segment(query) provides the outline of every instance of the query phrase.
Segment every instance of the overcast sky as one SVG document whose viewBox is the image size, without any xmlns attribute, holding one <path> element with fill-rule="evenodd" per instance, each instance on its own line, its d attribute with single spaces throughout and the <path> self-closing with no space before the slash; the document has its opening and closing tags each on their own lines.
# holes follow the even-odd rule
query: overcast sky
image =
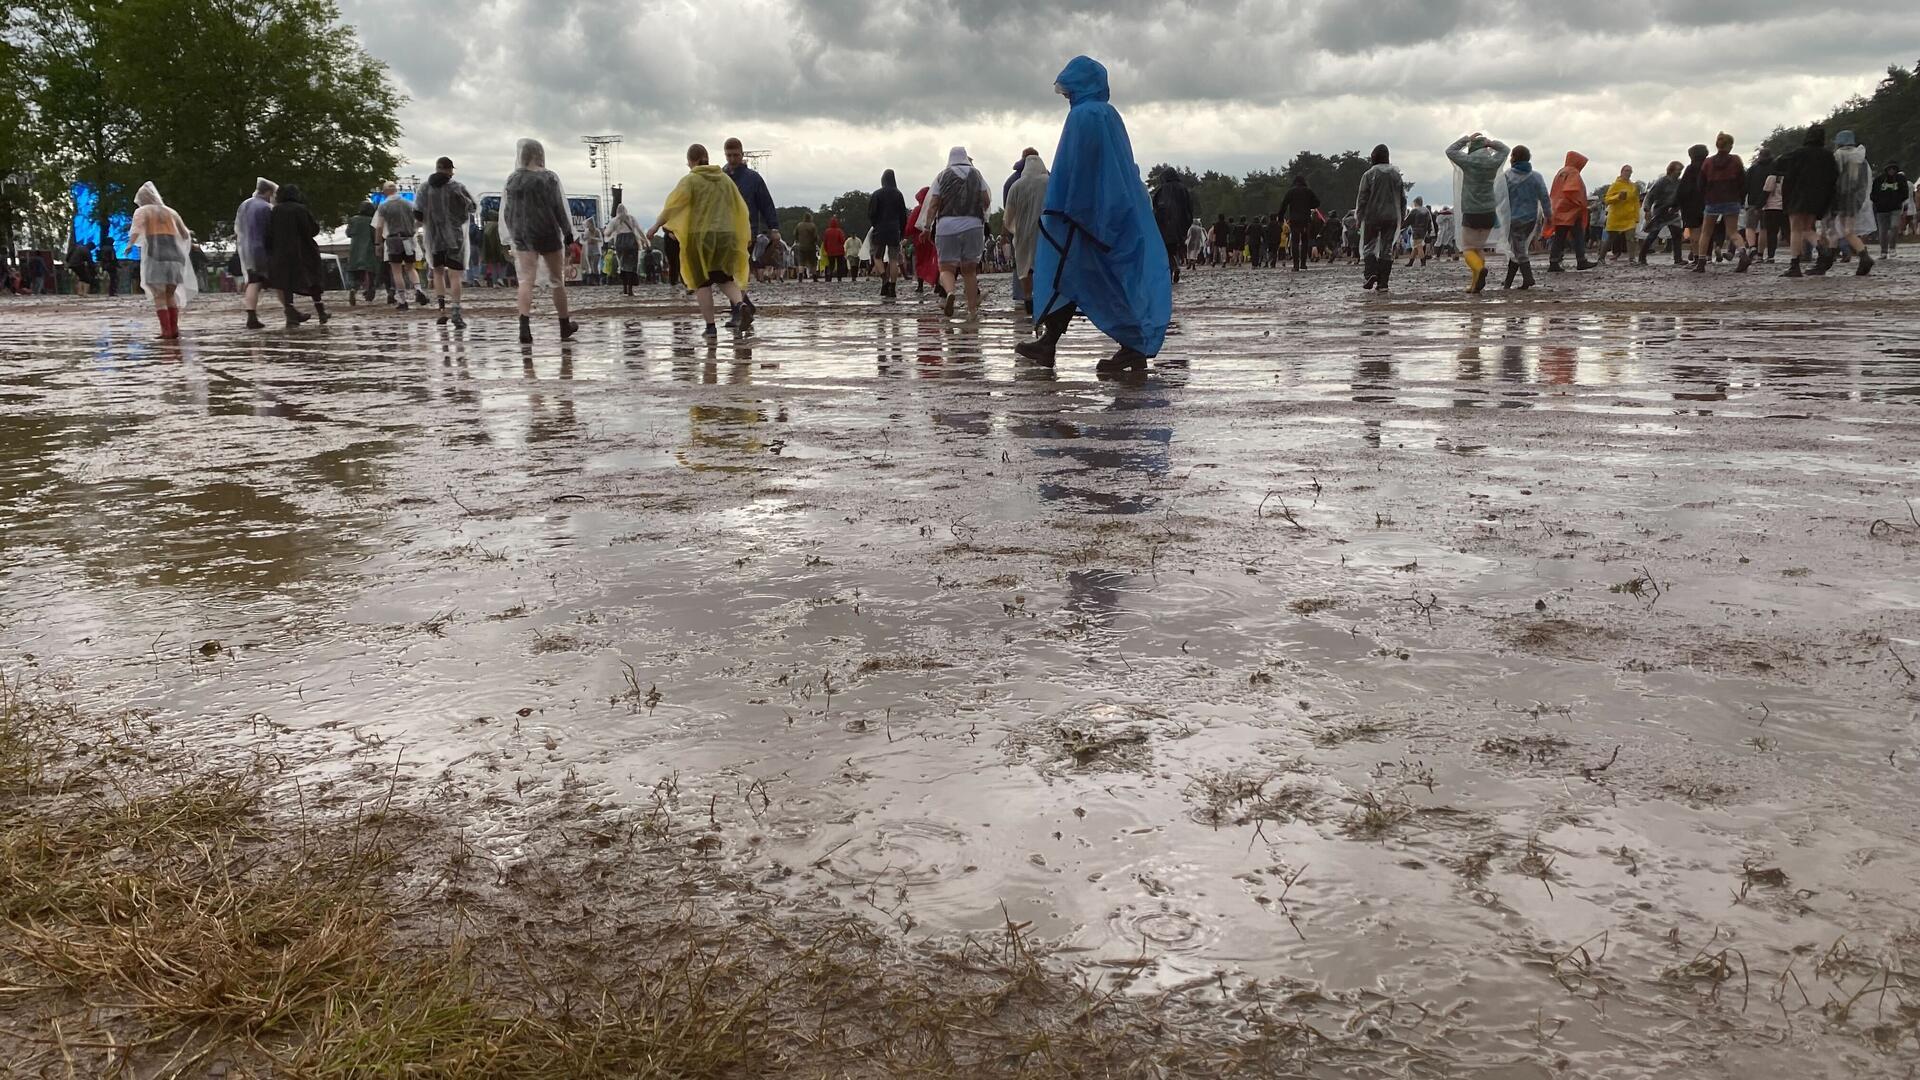
<svg viewBox="0 0 1920 1080">
<path fill-rule="evenodd" d="M 538 137 L 571 192 L 597 192 L 581 135 L 622 133 L 616 174 L 636 215 L 648 221 L 682 171 L 685 144 L 704 141 L 716 157 L 727 135 L 773 153 L 764 170 L 779 205 L 817 204 L 843 191 L 876 187 L 883 168 L 895 168 L 910 194 L 943 167 L 949 146 L 964 143 L 990 176 L 1002 176 L 1027 144 L 1051 159 L 1066 105 L 1050 88 L 1063 63 L 1082 51 L 1106 63 L 1141 166 L 1166 161 L 1236 173 L 1282 165 L 1299 148 L 1331 153 L 1386 142 L 1420 195 L 1452 201 L 1444 146 L 1470 129 L 1528 145 L 1556 167 L 1569 148 L 1589 155 L 1589 187 L 1631 162 L 1644 177 L 1725 129 L 1744 155 L 1778 124 L 1806 123 L 1854 93 L 1869 94 L 1886 66 L 1920 58 L 1920 23 L 1910 2 L 1773 0 L 1261 0 L 1185 3 L 1174 0 L 725 0 L 480 0 L 468 6 L 341 0 L 343 14 L 408 95 L 401 146 L 410 171 L 423 176 L 446 153 L 475 192 L 499 189 L 518 136 Z"/>
</svg>

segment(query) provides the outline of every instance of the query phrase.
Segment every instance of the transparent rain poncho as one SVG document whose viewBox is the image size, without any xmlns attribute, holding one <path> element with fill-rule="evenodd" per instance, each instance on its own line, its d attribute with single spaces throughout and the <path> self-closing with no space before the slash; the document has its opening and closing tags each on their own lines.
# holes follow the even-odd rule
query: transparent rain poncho
<svg viewBox="0 0 1920 1080">
<path fill-rule="evenodd" d="M 264 178 L 256 178 L 256 192 L 239 206 L 234 221 L 237 251 L 241 266 L 243 281 L 250 281 L 255 273 L 266 274 L 266 234 L 272 208 L 272 199 L 277 191 L 277 184 Z"/>
<path fill-rule="evenodd" d="M 450 178 L 435 184 L 434 179 L 444 174 L 437 174 L 416 188 L 413 207 L 420 216 L 420 230 L 426 246 L 425 255 L 431 261 L 434 256 L 452 253 L 464 267 L 473 265 L 471 233 L 467 226 L 476 204 L 465 186 Z"/>
<path fill-rule="evenodd" d="M 546 167 L 544 146 L 537 140 L 524 137 L 516 143 L 516 167 L 503 186 L 498 225 L 501 245 L 511 251 L 563 251 L 574 233 L 560 178 Z M 552 283 L 543 258 L 536 268 L 536 282 Z"/>
<path fill-rule="evenodd" d="M 1510 233 L 1511 216 L 1509 178 L 1511 170 L 1504 164 L 1509 153 L 1507 145 L 1499 140 L 1483 137 L 1479 146 L 1470 148 L 1467 156 L 1483 170 L 1498 163 L 1492 178 L 1495 223 L 1487 238 L 1487 248 L 1499 255 L 1511 255 L 1514 247 Z M 1461 219 L 1477 200 L 1469 198 L 1467 170 L 1458 162 L 1454 162 L 1453 209 L 1454 245 L 1458 247 L 1466 230 Z M 1524 238 L 1529 245 L 1539 230 L 1540 222 L 1536 216 L 1534 230 Z"/>
<path fill-rule="evenodd" d="M 129 228 L 129 242 L 139 250 L 141 287 L 154 299 L 159 299 L 165 286 L 174 286 L 171 304 L 172 308 L 184 308 L 191 297 L 197 292 L 198 284 L 191 262 L 192 237 L 180 216 L 164 204 L 154 184 L 150 180 L 139 188 L 134 199 L 136 207 Z"/>
</svg>

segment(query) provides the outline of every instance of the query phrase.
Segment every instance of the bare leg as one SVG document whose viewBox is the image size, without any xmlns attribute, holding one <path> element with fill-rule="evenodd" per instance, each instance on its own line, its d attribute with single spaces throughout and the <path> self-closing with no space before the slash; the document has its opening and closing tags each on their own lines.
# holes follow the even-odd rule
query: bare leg
<svg viewBox="0 0 1920 1080">
<path fill-rule="evenodd" d="M 704 323 L 708 326 L 712 326 L 715 321 L 714 304 L 711 286 L 703 286 L 695 292 L 697 305 Z"/>
<path fill-rule="evenodd" d="M 552 297 L 556 313 L 562 321 L 568 317 L 568 307 L 561 252 L 556 251 L 539 257 L 544 259 L 553 282 L 553 293 Z"/>
<path fill-rule="evenodd" d="M 717 286 L 730 303 L 736 305 L 744 302 L 745 294 L 737 282 L 731 280 L 721 283 Z"/>
<path fill-rule="evenodd" d="M 537 253 L 516 249 L 513 253 L 516 262 L 518 287 L 517 298 L 517 312 L 523 318 L 530 316 L 533 285 L 540 259 Z"/>
<path fill-rule="evenodd" d="M 960 271 L 965 281 L 967 302 L 970 316 L 977 315 L 981 305 L 981 295 L 977 279 L 979 270 L 979 265 L 975 263 L 962 264 Z"/>
<path fill-rule="evenodd" d="M 245 286 L 243 306 L 246 311 L 253 312 L 257 310 L 259 296 L 262 286 L 256 282 L 250 282 Z"/>
</svg>

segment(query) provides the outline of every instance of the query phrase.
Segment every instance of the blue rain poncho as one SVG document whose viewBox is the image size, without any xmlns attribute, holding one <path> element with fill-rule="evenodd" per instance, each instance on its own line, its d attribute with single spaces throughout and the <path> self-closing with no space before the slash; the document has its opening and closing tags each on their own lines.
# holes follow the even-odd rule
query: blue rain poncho
<svg viewBox="0 0 1920 1080">
<path fill-rule="evenodd" d="M 1053 161 L 1040 222 L 1040 239 L 1034 262 L 1034 315 L 1036 324 L 1071 302 L 1105 335 L 1152 358 L 1161 349 L 1171 315 L 1171 277 L 1165 249 L 1123 120 L 1110 103 L 1107 69 L 1087 56 L 1071 60 L 1056 80 L 1072 103 Z"/>
</svg>

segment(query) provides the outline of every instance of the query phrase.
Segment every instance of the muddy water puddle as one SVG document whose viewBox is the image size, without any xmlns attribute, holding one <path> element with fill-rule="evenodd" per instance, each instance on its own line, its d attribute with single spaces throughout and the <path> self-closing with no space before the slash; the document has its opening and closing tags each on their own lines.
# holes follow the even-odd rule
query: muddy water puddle
<svg viewBox="0 0 1920 1080">
<path fill-rule="evenodd" d="M 1449 267 L 1432 266 L 1388 302 L 1359 299 L 1346 275 L 1197 274 L 1183 287 L 1167 360 L 1137 381 L 1093 380 L 1096 342 L 1076 333 L 1056 375 L 1014 366 L 1012 318 L 946 323 L 913 299 L 889 308 L 834 290 L 768 289 L 756 337 L 707 345 L 684 310 L 591 298 L 580 339 L 522 349 L 492 296 L 463 335 L 379 312 L 346 314 L 323 332 L 242 334 L 229 308 L 195 309 L 182 345 L 151 343 L 135 309 L 56 309 L 0 327 L 0 501 L 5 510 L 0 636 L 10 665 L 219 740 L 269 730 L 312 770 L 381 766 L 499 794 L 481 842 L 511 861 L 521 809 L 570 791 L 674 816 L 763 883 L 861 910 L 913 938 L 1031 923 L 1068 964 L 1107 984 L 1202 1003 L 1228 1018 L 1297 1018 L 1343 1049 L 1326 1075 L 1903 1075 L 1920 1049 L 1920 791 L 1916 791 L 1920 525 L 1904 500 L 1920 496 L 1920 323 L 1900 308 L 1904 268 L 1852 291 L 1713 277 L 1704 304 L 1674 304 L 1678 275 L 1636 271 L 1466 304 Z"/>
</svg>

